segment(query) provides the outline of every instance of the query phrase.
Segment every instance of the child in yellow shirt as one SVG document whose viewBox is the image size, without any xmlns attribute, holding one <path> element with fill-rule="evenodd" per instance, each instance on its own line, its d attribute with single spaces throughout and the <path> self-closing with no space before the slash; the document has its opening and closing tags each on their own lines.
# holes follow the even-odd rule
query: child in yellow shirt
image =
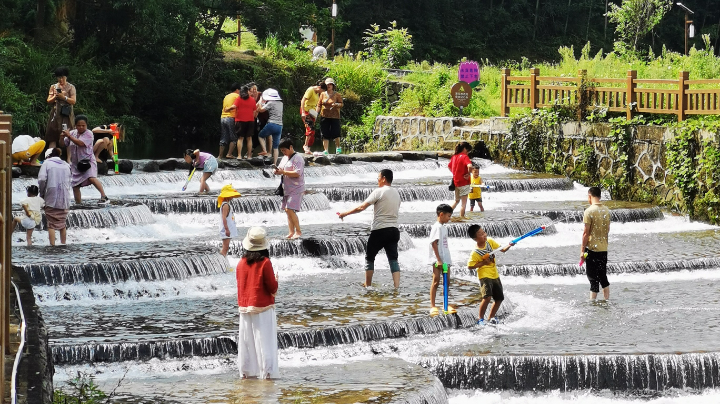
<svg viewBox="0 0 720 404">
<path fill-rule="evenodd" d="M 471 193 L 469 194 L 470 204 L 470 211 L 472 212 L 477 201 L 477 203 L 481 212 L 484 212 L 484 208 L 482 202 L 482 191 L 480 185 L 482 185 L 482 179 L 479 174 L 479 168 L 474 165 L 471 172 Z"/>
</svg>

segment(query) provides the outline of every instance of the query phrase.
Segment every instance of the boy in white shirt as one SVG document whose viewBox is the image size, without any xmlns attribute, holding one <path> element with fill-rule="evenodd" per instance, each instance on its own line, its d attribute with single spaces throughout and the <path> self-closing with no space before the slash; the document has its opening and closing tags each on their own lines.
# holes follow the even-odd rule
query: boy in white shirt
<svg viewBox="0 0 720 404">
<path fill-rule="evenodd" d="M 27 198 L 20 203 L 26 216 L 22 217 L 15 217 L 14 221 L 20 224 L 26 231 L 26 238 L 28 247 L 32 245 L 32 234 L 35 227 L 40 224 L 42 218 L 41 211 L 45 204 L 43 199 L 38 196 L 39 190 L 36 185 L 27 186 Z"/>
<path fill-rule="evenodd" d="M 431 228 L 429 250 L 429 261 L 433 266 L 433 277 L 430 292 L 430 300 L 431 304 L 430 315 L 434 316 L 439 314 L 439 310 L 435 304 L 436 293 L 443 275 L 443 264 L 451 265 L 451 259 L 448 242 L 448 230 L 444 225 L 449 222 L 453 212 L 452 207 L 446 204 L 441 204 L 436 208 L 437 220 Z M 454 313 L 457 311 L 452 307 L 448 305 L 448 313 Z M 450 273 L 448 268 L 448 284 L 450 277 Z"/>
</svg>

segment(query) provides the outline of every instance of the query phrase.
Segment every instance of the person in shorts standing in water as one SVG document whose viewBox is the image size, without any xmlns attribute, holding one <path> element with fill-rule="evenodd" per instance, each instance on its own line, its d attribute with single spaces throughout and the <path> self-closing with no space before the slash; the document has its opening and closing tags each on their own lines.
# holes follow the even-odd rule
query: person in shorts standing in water
<svg viewBox="0 0 720 404">
<path fill-rule="evenodd" d="M 305 140 L 303 148 L 306 154 L 310 154 L 311 150 L 310 147 L 314 144 L 315 136 L 315 126 L 318 113 L 316 109 L 319 99 L 319 94 L 328 89 L 321 79 L 316 84 L 316 85 L 308 88 L 305 93 L 301 101 L 300 111 L 303 122 L 305 126 Z"/>
<path fill-rule="evenodd" d="M 400 286 L 400 269 L 398 261 L 398 243 L 400 239 L 400 232 L 398 228 L 398 216 L 401 199 L 397 190 L 391 186 L 393 179 L 393 172 L 388 169 L 382 169 L 378 176 L 378 188 L 373 191 L 363 203 L 354 209 L 338 214 L 340 219 L 352 214 L 361 212 L 374 204 L 374 216 L 371 228 L 371 232 L 367 244 L 366 255 L 365 280 L 364 287 L 371 287 L 374 271 L 374 264 L 375 258 L 379 251 L 384 248 L 387 256 L 395 288 Z"/>
<path fill-rule="evenodd" d="M 460 217 L 464 219 L 468 196 L 471 191 L 470 170 L 472 167 L 472 163 L 467 153 L 473 149 L 468 142 L 461 142 L 455 147 L 455 152 L 450 161 L 448 167 L 452 173 L 455 196 L 455 200 L 452 205 L 453 211 L 460 202 L 461 204 Z"/>
<path fill-rule="evenodd" d="M 250 96 L 248 85 L 240 88 L 239 96 L 234 100 L 235 112 L 235 133 L 238 140 L 237 146 L 238 154 L 237 159 L 242 159 L 242 147 L 243 139 L 246 143 L 246 155 L 248 159 L 252 158 L 252 153 L 253 143 L 252 139 L 255 133 L 255 128 L 257 113 L 257 107 L 255 99 Z"/>
<path fill-rule="evenodd" d="M 581 260 L 585 259 L 586 265 L 586 273 L 590 283 L 591 299 L 595 300 L 599 291 L 599 287 L 602 287 L 604 299 L 608 301 L 610 292 L 609 287 L 609 282 L 607 278 L 607 262 L 608 236 L 610 225 L 611 216 L 610 211 L 605 205 L 601 203 L 601 191 L 599 187 L 590 187 L 588 191 L 588 202 L 592 205 L 584 211 L 583 221 L 584 225 L 581 248 Z"/>
<path fill-rule="evenodd" d="M 234 82 L 231 87 L 231 92 L 224 97 L 221 115 L 221 135 L 218 158 L 235 158 L 233 154 L 237 141 L 237 136 L 235 132 L 235 117 L 236 107 L 234 103 L 236 99 L 240 96 L 240 85 Z M 225 155 L 225 147 L 229 147 L 227 155 Z"/>
<path fill-rule="evenodd" d="M 337 92 L 335 81 L 331 78 L 326 78 L 325 83 L 327 90 L 320 95 L 316 110 L 320 110 L 321 120 L 321 131 L 323 140 L 324 154 L 328 155 L 329 141 L 333 139 L 336 147 L 336 154 L 341 154 L 342 150 L 340 146 L 341 129 L 340 116 L 340 109 L 343 108 L 343 100 L 342 95 Z"/>
</svg>

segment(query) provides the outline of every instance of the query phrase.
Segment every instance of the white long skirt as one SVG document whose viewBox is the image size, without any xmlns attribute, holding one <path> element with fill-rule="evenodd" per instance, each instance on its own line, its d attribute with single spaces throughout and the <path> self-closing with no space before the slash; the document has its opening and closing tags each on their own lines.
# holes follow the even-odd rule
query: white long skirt
<svg viewBox="0 0 720 404">
<path fill-rule="evenodd" d="M 272 308 L 258 314 L 250 314 L 240 313 L 239 318 L 238 353 L 238 365 L 241 376 L 264 378 L 279 378 L 276 310 Z"/>
</svg>

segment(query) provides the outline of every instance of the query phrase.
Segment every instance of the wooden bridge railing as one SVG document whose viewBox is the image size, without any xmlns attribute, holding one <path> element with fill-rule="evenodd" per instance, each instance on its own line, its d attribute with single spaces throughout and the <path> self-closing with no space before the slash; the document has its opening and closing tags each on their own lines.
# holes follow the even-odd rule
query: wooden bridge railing
<svg viewBox="0 0 720 404">
<path fill-rule="evenodd" d="M 0 402 L 5 402 L 8 393 L 5 382 L 10 380 L 10 375 L 6 374 L 5 363 L 6 356 L 10 355 L 10 313 L 11 241 L 12 231 L 14 226 L 11 208 L 12 198 L 12 191 L 11 187 L 12 173 L 11 147 L 12 143 L 11 132 L 11 116 L 0 113 Z"/>
<path fill-rule="evenodd" d="M 637 71 L 629 70 L 625 78 L 601 78 L 587 79 L 587 70 L 580 70 L 577 77 L 541 77 L 538 68 L 531 68 L 529 76 L 510 76 L 510 69 L 502 69 L 501 84 L 501 116 L 508 116 L 511 107 L 525 107 L 533 109 L 558 105 L 581 105 L 585 103 L 590 107 L 602 106 L 613 112 L 626 112 L 628 120 L 632 118 L 633 113 L 676 114 L 679 121 L 683 121 L 688 115 L 708 114 L 720 114 L 720 79 L 706 80 L 689 80 L 689 72 L 681 72 L 678 79 L 637 79 Z"/>
</svg>

